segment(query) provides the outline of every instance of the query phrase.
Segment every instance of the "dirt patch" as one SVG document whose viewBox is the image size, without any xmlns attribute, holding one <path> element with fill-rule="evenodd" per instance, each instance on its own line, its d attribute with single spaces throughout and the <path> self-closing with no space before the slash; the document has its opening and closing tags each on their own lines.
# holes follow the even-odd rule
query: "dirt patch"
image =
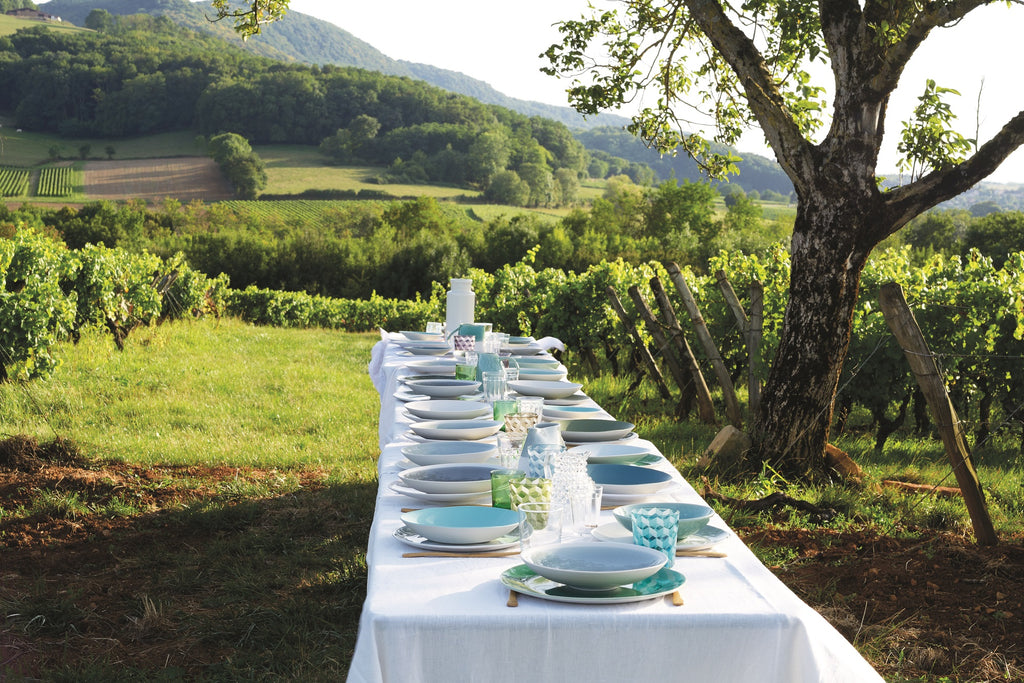
<svg viewBox="0 0 1024 683">
<path fill-rule="evenodd" d="M 179 158 L 149 159 L 123 161 L 90 161 L 85 164 L 84 175 L 84 193 L 92 200 L 111 200 L 135 198 L 156 202 L 169 197 L 185 202 L 199 200 L 208 202 L 232 199 L 233 195 L 229 185 L 212 159 L 205 157 L 183 157 Z"/>
<path fill-rule="evenodd" d="M 119 496 L 147 513 L 122 517 L 86 514 L 64 516 L 41 513 L 0 516 L 0 605 L 36 590 L 44 581 L 75 628 L 32 631 L 16 621 L 0 622 L 0 680 L 7 665 L 13 673 L 35 677 L 57 668 L 72 671 L 97 661 L 124 662 L 155 672 L 170 661 L 187 677 L 202 676 L 203 666 L 232 657 L 232 652 L 200 633 L 162 629 L 158 614 L 115 620 L 108 616 L 124 610 L 125 595 L 145 594 L 147 582 L 152 582 L 154 548 L 205 546 L 224 531 L 204 537 L 200 527 L 185 528 L 171 521 L 166 512 L 202 499 L 230 481 L 263 481 L 275 473 L 256 469 L 193 466 L 145 468 L 121 464 L 90 466 L 47 463 L 44 459 L 34 468 L 0 464 L 0 510 L 29 509 L 40 490 L 76 492 L 96 506 Z M 772 571 L 854 642 L 883 676 L 918 680 L 985 681 L 1024 680 L 1024 550 L 1021 539 L 1010 539 L 996 548 L 982 548 L 959 536 L 929 532 L 916 538 L 896 538 L 872 533 L 840 533 L 819 529 L 737 528 L 747 543 L 794 548 L 798 558 Z M 323 490 L 323 473 L 312 470 L 300 474 L 304 491 Z M 361 530 L 368 526 L 371 509 L 354 513 L 344 524 Z M 184 602 L 195 601 L 196 616 L 204 609 L 198 597 L 185 596 Z M 22 442 L 11 447 L 19 453 L 30 449 Z M 65 596 L 67 586 L 74 586 L 75 599 Z M 357 609 L 346 626 L 355 629 Z"/>
</svg>

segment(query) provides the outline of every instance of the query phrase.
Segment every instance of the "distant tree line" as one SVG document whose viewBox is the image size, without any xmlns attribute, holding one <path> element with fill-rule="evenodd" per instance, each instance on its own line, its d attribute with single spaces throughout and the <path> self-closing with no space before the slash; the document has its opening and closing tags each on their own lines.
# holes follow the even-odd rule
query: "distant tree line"
<svg viewBox="0 0 1024 683">
<path fill-rule="evenodd" d="M 191 128 L 208 137 L 232 131 L 252 144 L 316 144 L 336 163 L 385 166 L 379 182 L 430 182 L 480 189 L 493 201 L 528 206 L 570 205 L 576 200 L 581 178 L 625 175 L 642 184 L 654 181 L 650 167 L 602 153 L 592 156 L 564 124 L 537 117 L 528 117 L 417 81 L 351 68 L 288 64 L 250 55 L 217 38 L 184 30 L 166 18 L 144 15 L 116 16 L 99 9 L 91 11 L 86 22 L 96 33 L 53 32 L 37 26 L 0 39 L 0 110 L 12 113 L 20 127 L 75 137 L 115 138 Z"/>
</svg>

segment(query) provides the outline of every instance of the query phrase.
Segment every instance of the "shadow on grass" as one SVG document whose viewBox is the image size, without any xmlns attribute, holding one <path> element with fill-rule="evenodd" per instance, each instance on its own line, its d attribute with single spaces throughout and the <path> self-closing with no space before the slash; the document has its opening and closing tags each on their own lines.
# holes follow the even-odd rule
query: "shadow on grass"
<svg viewBox="0 0 1024 683">
<path fill-rule="evenodd" d="M 53 680 L 228 680 L 278 678 L 334 681 L 344 677 L 353 652 L 366 582 L 365 549 L 375 501 L 377 483 L 327 481 L 264 497 L 242 498 L 217 494 L 190 498 L 187 504 L 167 510 L 150 512 L 106 526 L 84 517 L 75 522 L 90 528 L 69 541 L 4 549 L 0 593 L 0 680 L 38 679 Z"/>
</svg>

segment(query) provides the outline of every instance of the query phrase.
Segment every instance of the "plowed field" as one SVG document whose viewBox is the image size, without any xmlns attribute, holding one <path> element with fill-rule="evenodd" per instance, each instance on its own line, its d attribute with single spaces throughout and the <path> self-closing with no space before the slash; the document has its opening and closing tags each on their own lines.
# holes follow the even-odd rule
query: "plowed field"
<svg viewBox="0 0 1024 683">
<path fill-rule="evenodd" d="M 186 202 L 193 200 L 218 201 L 233 198 L 231 190 L 214 161 L 204 157 L 182 157 L 180 158 L 148 159 L 124 161 L 90 161 L 85 164 L 84 179 L 84 191 L 89 200 L 111 200 L 135 198 L 155 202 L 169 197 Z"/>
</svg>

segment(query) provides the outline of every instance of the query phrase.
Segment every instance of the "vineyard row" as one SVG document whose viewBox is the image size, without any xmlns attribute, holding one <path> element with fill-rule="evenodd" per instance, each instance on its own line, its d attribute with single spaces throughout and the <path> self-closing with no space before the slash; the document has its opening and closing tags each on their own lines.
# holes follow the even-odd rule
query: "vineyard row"
<svg viewBox="0 0 1024 683">
<path fill-rule="evenodd" d="M 54 197 L 64 197 L 73 194 L 76 187 L 82 185 L 82 174 L 80 170 L 70 166 L 47 166 L 40 169 L 37 182 L 33 192 L 31 187 L 32 173 L 31 169 L 8 167 L 0 167 L 0 197 L 24 197 L 29 196 Z"/>
</svg>

